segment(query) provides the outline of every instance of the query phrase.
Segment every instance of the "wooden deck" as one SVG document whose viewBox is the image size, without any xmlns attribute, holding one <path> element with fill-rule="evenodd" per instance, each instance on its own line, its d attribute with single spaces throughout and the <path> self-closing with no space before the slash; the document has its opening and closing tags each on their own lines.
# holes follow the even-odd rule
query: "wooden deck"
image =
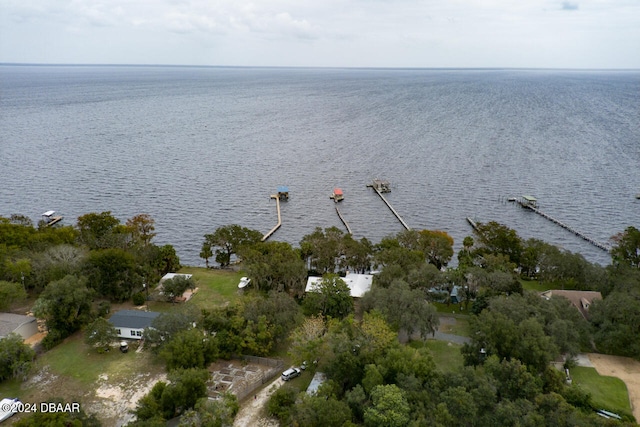
<svg viewBox="0 0 640 427">
<path fill-rule="evenodd" d="M 277 194 L 275 195 L 271 195 L 271 199 L 272 198 L 276 200 L 276 206 L 278 222 L 277 223 L 271 230 L 262 237 L 261 241 L 265 241 L 279 229 L 281 225 L 281 221 L 280 200 L 280 196 L 281 195 Z"/>
<path fill-rule="evenodd" d="M 339 210 L 337 206 L 335 206 L 335 209 L 340 219 L 345 226 L 349 234 L 351 235 L 353 234 L 351 229 L 349 225 L 344 218 Z"/>
<path fill-rule="evenodd" d="M 541 216 L 554 223 L 571 232 L 577 236 L 597 247 L 608 252 L 612 249 L 610 246 L 604 243 L 599 242 L 593 239 L 581 232 L 560 221 L 545 213 L 540 210 L 536 207 L 524 200 L 524 201 L 519 199 L 515 201 L 524 208 L 531 210 Z"/>
<path fill-rule="evenodd" d="M 411 229 L 397 212 L 386 199 L 383 195 L 375 186 L 371 186 L 371 187 L 379 196 L 399 221 L 406 230 L 411 230 Z"/>
</svg>

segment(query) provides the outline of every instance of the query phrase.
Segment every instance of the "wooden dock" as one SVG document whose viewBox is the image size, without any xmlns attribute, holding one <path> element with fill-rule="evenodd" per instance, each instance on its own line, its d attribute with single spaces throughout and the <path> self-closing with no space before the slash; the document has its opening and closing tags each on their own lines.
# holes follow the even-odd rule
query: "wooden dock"
<svg viewBox="0 0 640 427">
<path fill-rule="evenodd" d="M 276 200 L 276 205 L 278 222 L 277 223 L 271 230 L 262 237 L 261 241 L 265 241 L 279 229 L 281 225 L 281 221 L 280 200 L 280 196 L 281 195 L 277 194 L 275 195 L 271 195 L 270 197 Z"/>
<path fill-rule="evenodd" d="M 478 226 L 476 222 L 470 217 L 467 217 L 466 219 L 468 223 L 472 226 L 473 229 L 477 231 L 478 230 Z"/>
<path fill-rule="evenodd" d="M 396 217 L 406 230 L 410 230 L 412 229 L 408 226 L 397 212 L 386 199 L 380 191 L 374 186 L 368 185 L 368 187 L 371 187 L 375 191 Z"/>
<path fill-rule="evenodd" d="M 608 252 L 612 249 L 609 245 L 599 242 L 593 239 L 581 232 L 560 221 L 545 213 L 541 211 L 527 200 L 517 199 L 516 202 L 524 208 L 529 209 L 552 222 L 571 232 L 577 236 L 597 247 Z"/>
<path fill-rule="evenodd" d="M 345 226 L 349 234 L 351 235 L 353 234 L 351 229 L 350 228 L 350 227 L 342 215 L 337 206 L 335 206 L 335 209 L 340 219 Z"/>
</svg>

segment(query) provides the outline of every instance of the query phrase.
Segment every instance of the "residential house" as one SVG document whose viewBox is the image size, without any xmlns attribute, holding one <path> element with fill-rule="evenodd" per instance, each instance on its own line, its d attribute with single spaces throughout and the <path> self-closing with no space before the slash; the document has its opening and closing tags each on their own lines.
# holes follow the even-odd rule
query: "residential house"
<svg viewBox="0 0 640 427">
<path fill-rule="evenodd" d="M 135 310 L 122 310 L 113 314 L 109 320 L 116 329 L 118 337 L 123 338 L 141 340 L 143 335 L 144 329 L 150 327 L 154 319 L 158 317 L 161 313 L 157 312 L 150 312 Z"/>
<path fill-rule="evenodd" d="M 349 287 L 351 296 L 355 298 L 361 297 L 371 289 L 373 275 L 369 274 L 360 274 L 350 273 L 341 278 L 347 285 Z M 322 279 L 322 277 L 313 276 L 308 278 L 305 292 L 318 292 L 317 288 Z"/>
<path fill-rule="evenodd" d="M 590 305 L 596 300 L 602 300 L 602 296 L 600 292 L 594 291 L 561 290 L 549 290 L 541 293 L 542 297 L 548 300 L 553 296 L 560 296 L 568 299 L 571 303 L 574 306 L 578 309 L 585 319 L 588 319 L 588 313 Z"/>
</svg>

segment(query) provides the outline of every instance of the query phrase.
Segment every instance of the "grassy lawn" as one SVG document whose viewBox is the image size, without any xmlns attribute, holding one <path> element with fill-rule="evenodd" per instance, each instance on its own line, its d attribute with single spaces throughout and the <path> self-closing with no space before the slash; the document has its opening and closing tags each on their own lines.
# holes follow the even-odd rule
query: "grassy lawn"
<svg viewBox="0 0 640 427">
<path fill-rule="evenodd" d="M 432 303 L 436 308 L 439 313 L 443 313 L 461 315 L 466 315 L 470 314 L 471 303 L 469 306 L 469 310 L 465 309 L 464 304 L 450 304 L 434 302 Z"/>
<path fill-rule="evenodd" d="M 440 324 L 439 331 L 443 333 L 465 336 L 469 337 L 470 333 L 470 329 L 469 320 L 466 318 L 461 316 L 455 318 L 455 323 L 453 324 L 443 322 Z"/>
<path fill-rule="evenodd" d="M 524 290 L 529 290 L 537 292 L 541 292 L 552 289 L 558 289 L 558 287 L 555 287 L 554 284 L 545 282 L 546 283 L 540 282 L 537 280 L 525 280 L 519 279 L 520 282 Z"/>
<path fill-rule="evenodd" d="M 631 410 L 628 393 L 625 383 L 618 378 L 599 375 L 595 368 L 581 367 L 574 367 L 570 372 L 574 384 L 576 384 L 591 393 L 593 405 L 598 409 L 605 409 L 615 413 L 621 414 L 625 413 L 631 415 Z"/>
<path fill-rule="evenodd" d="M 190 302 L 200 308 L 210 308 L 221 305 L 227 302 L 234 302 L 239 299 L 238 284 L 244 273 L 224 270 L 218 270 L 194 267 L 184 267 L 178 273 L 187 274 L 192 274 L 196 282 L 199 289 L 197 293 L 193 296 Z"/>
<path fill-rule="evenodd" d="M 444 372 L 454 372 L 460 370 L 463 366 L 463 358 L 460 352 L 461 345 L 435 340 L 427 340 L 425 341 L 413 341 L 409 343 L 409 347 L 418 348 L 425 347 L 429 349 L 437 368 Z"/>
</svg>

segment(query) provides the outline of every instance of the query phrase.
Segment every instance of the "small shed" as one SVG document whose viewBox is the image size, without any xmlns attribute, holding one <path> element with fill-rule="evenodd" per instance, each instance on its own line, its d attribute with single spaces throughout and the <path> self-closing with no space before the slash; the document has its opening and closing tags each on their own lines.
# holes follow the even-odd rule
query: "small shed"
<svg viewBox="0 0 640 427">
<path fill-rule="evenodd" d="M 453 304 L 458 304 L 462 301 L 462 297 L 461 292 L 462 290 L 460 286 L 454 285 L 450 294 L 450 302 Z"/>
<path fill-rule="evenodd" d="M 161 313 L 157 312 L 150 312 L 134 310 L 122 310 L 113 314 L 109 320 L 109 321 L 116 329 L 118 337 L 138 340 L 142 339 L 144 329 L 150 327 L 152 323 Z"/>
<path fill-rule="evenodd" d="M 25 340 L 38 333 L 38 328 L 37 321 L 35 317 L 10 313 L 0 313 L 0 340 L 12 333 L 15 333 L 19 335 Z"/>
</svg>

